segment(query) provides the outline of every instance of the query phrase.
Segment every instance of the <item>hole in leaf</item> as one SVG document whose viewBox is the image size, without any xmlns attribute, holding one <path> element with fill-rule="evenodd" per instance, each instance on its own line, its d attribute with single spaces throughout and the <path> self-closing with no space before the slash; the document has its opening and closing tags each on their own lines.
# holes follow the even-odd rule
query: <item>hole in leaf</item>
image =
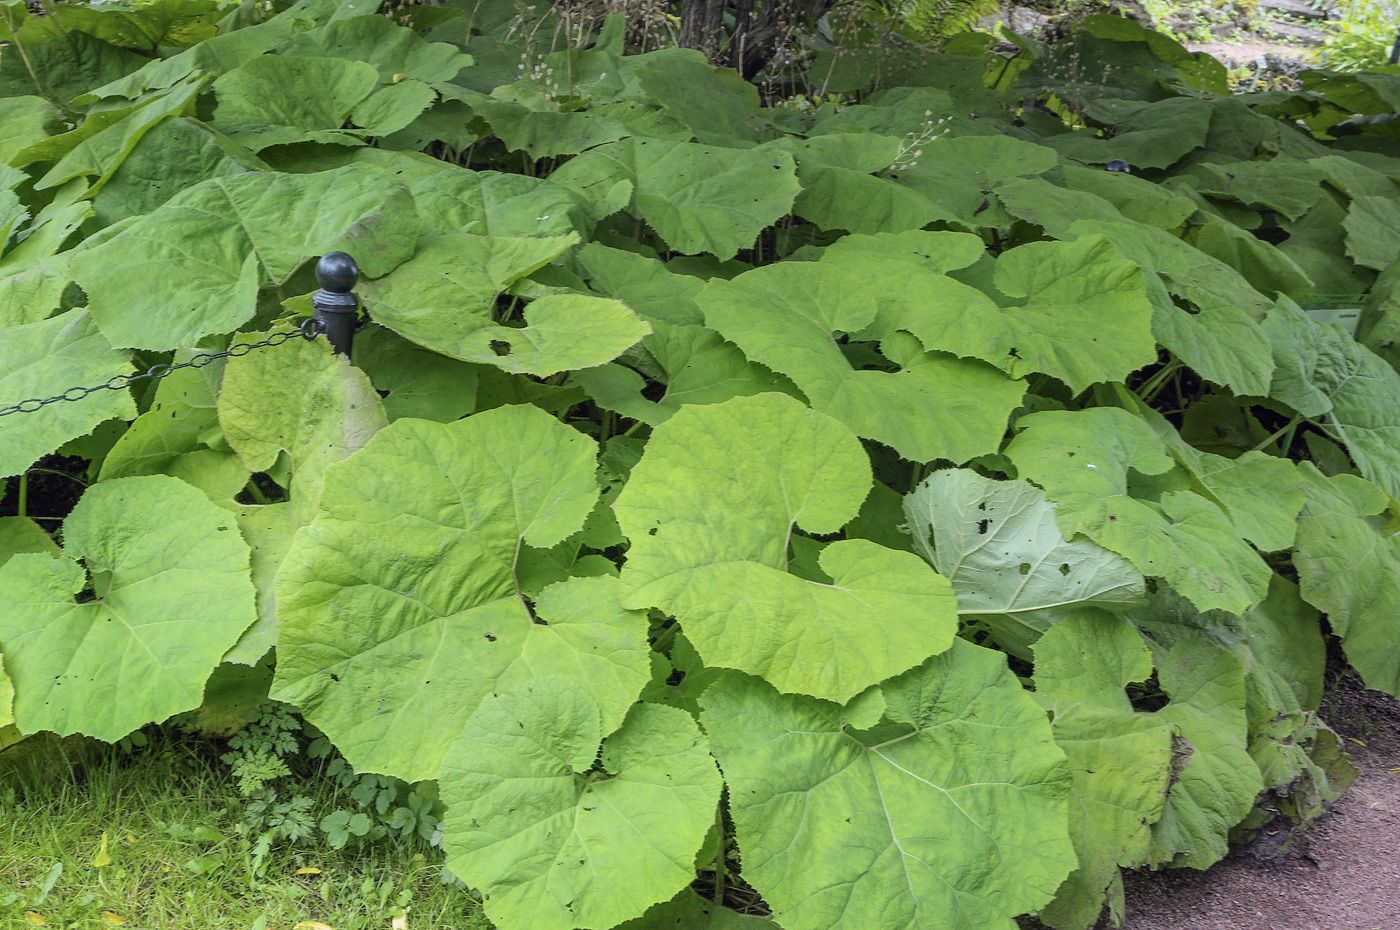
<svg viewBox="0 0 1400 930">
<path fill-rule="evenodd" d="M 1062 563 L 1059 567 L 1059 571 L 1062 576 L 1067 576 L 1071 570 L 1070 566 L 1066 563 Z"/>
<path fill-rule="evenodd" d="M 488 632 L 484 634 L 485 640 L 489 642 L 496 642 L 499 638 L 493 633 Z"/>
<path fill-rule="evenodd" d="M 1018 571 L 1020 575 L 1024 576 L 1028 575 L 1031 569 L 1030 563 L 1022 562 L 1018 567 Z"/>
<path fill-rule="evenodd" d="M 989 519 L 982 519 L 977 522 L 978 530 L 979 535 L 985 535 L 987 532 L 991 522 Z"/>
<path fill-rule="evenodd" d="M 503 356 L 509 354 L 511 347 L 509 341 L 499 340 L 491 340 L 489 346 L 492 351 L 499 356 Z"/>
</svg>

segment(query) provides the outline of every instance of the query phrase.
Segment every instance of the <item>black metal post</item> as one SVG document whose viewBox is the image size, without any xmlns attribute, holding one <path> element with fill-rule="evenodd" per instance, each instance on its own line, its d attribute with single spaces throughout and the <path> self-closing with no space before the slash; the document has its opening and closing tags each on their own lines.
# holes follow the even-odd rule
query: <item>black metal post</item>
<svg viewBox="0 0 1400 930">
<path fill-rule="evenodd" d="M 351 354 L 354 333 L 358 323 L 358 302 L 352 291 L 359 278 L 359 269 L 353 258 L 346 253 L 337 251 L 326 254 L 317 262 L 316 275 L 321 288 L 313 295 L 312 302 L 319 331 L 324 333 L 334 352 L 347 357 Z"/>
</svg>

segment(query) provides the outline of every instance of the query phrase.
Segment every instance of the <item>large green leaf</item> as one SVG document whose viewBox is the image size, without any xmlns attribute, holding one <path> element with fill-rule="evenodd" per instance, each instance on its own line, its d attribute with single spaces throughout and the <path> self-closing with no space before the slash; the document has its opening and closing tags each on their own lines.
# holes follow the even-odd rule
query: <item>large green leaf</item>
<svg viewBox="0 0 1400 930">
<path fill-rule="evenodd" d="M 935 139 L 929 142 L 915 164 L 886 173 L 889 177 L 947 211 L 957 220 L 970 226 L 998 226 L 1008 222 L 1005 212 L 990 202 L 991 192 L 997 183 L 1011 178 L 1039 175 L 1056 166 L 1059 160 L 1053 149 L 1005 136 L 995 135 Z"/>
<path fill-rule="evenodd" d="M 709 326 L 742 349 L 750 360 L 789 376 L 812 404 L 862 436 L 888 444 L 906 458 L 919 462 L 942 458 L 960 462 L 997 450 L 1009 415 L 1019 405 L 1025 387 L 976 362 L 928 354 L 897 332 L 886 339 L 885 354 L 904 369 L 898 372 L 856 369 L 844 354 L 835 334 L 862 331 L 875 320 L 879 304 L 866 290 L 866 275 L 825 263 L 789 262 L 757 268 L 728 281 L 714 278 L 697 298 Z"/>
<path fill-rule="evenodd" d="M 138 98 L 147 90 L 167 88 L 198 72 L 224 73 L 268 51 L 287 35 L 309 24 L 298 21 L 294 10 L 288 10 L 288 15 L 276 16 L 265 22 L 211 37 L 171 57 L 148 60 L 134 69 L 121 69 L 104 75 L 106 83 L 94 81 L 85 84 L 77 91 L 84 94 L 78 101 L 85 103 L 113 97 Z"/>
<path fill-rule="evenodd" d="M 255 151 L 274 145 L 302 141 L 357 143 L 355 138 L 339 132 L 354 108 L 374 92 L 379 77 L 372 66 L 363 62 L 334 58 L 260 56 L 218 78 L 213 85 L 219 102 L 213 117 L 213 125 Z"/>
<path fill-rule="evenodd" d="M 367 375 L 333 352 L 325 340 L 308 341 L 297 339 L 274 348 L 233 358 L 228 362 L 218 394 L 218 420 L 224 439 L 252 473 L 271 470 L 281 454 L 290 457 L 292 516 L 298 526 L 308 523 L 315 517 L 327 468 L 365 446 L 372 436 L 388 423 L 383 406 Z M 266 333 L 238 334 L 237 341 L 260 341 Z"/>
<path fill-rule="evenodd" d="M 314 159 L 304 156 L 278 163 L 286 170 L 317 171 L 354 164 L 377 169 L 409 188 L 428 232 L 460 232 L 503 237 L 541 237 L 565 235 L 571 232 L 589 233 L 597 220 L 593 210 L 601 208 L 576 192 L 542 179 L 519 174 L 467 170 L 423 154 L 387 151 L 379 148 L 354 149 L 322 147 Z M 631 190 L 625 183 L 620 201 L 602 214 L 622 208 Z"/>
<path fill-rule="evenodd" d="M 0 98 L 0 137 L 0 162 L 8 164 L 19 152 L 61 130 L 63 126 L 60 113 L 54 105 L 40 97 L 31 95 Z"/>
<path fill-rule="evenodd" d="M 665 421 L 685 404 L 715 404 L 734 397 L 781 391 L 797 397 L 800 392 L 786 377 L 745 358 L 742 352 L 711 329 L 696 325 L 674 325 L 656 321 L 653 334 L 642 341 L 642 348 L 658 370 L 641 360 L 637 364 L 665 383 L 665 393 L 657 402 L 647 399 L 648 380 L 637 370 L 616 363 L 572 373 L 571 382 L 583 388 L 599 406 L 653 426 Z M 674 274 L 680 281 L 696 280 Z"/>
<path fill-rule="evenodd" d="M 479 368 L 422 348 L 377 324 L 357 333 L 354 343 L 354 364 L 368 375 L 376 390 L 383 395 L 383 406 L 389 420 L 407 416 L 449 422 L 471 413 L 476 407 Z"/>
<path fill-rule="evenodd" d="M 351 115 L 351 121 L 365 133 L 376 136 L 388 136 L 406 128 L 438 98 L 438 93 L 422 81 L 402 80 L 382 88 L 356 106 Z"/>
<path fill-rule="evenodd" d="M 259 286 L 284 283 L 301 265 L 330 250 L 345 250 L 355 256 L 366 275 L 382 276 L 412 254 L 420 225 L 408 192 L 377 171 L 349 168 L 310 175 L 256 173 L 211 179 L 184 191 L 96 247 L 74 256 L 73 275 L 88 294 L 92 314 L 115 345 L 160 349 L 192 344 L 206 334 L 228 332 L 253 316 Z"/>
<path fill-rule="evenodd" d="M 26 553 L 43 553 L 57 558 L 60 554 L 60 550 L 53 540 L 35 521 L 22 517 L 0 517 L 0 568 L 15 555 Z M 24 738 L 14 724 L 13 686 L 4 669 L 4 655 L 0 652 L 0 751 Z"/>
<path fill-rule="evenodd" d="M 1300 465 L 1307 501 L 1298 525 L 1297 549 L 1294 557 L 1303 599 L 1327 613 L 1333 633 L 1341 638 L 1347 657 L 1368 687 L 1400 696 L 1400 619 L 1393 607 L 1400 595 L 1400 543 L 1377 524 L 1391 502 L 1386 492 L 1351 474 L 1326 477 L 1309 464 Z"/>
<path fill-rule="evenodd" d="M 25 55 L 7 54 L 0 61 L 0 97 L 38 94 L 59 105 L 65 105 L 95 87 L 118 79 L 142 67 L 149 59 L 79 31 L 75 31 L 46 41 L 25 43 Z"/>
<path fill-rule="evenodd" d="M 1319 420 L 1331 434 L 1342 441 L 1362 474 L 1393 496 L 1400 495 L 1400 374 L 1379 356 L 1356 341 L 1341 328 L 1312 320 L 1290 301 L 1281 298 L 1265 325 L 1273 344 L 1277 368 L 1269 395 L 1290 405 L 1302 415 Z"/>
<path fill-rule="evenodd" d="M 388 277 L 368 284 L 362 291 L 374 320 L 419 344 L 458 359 L 494 365 L 508 371 L 545 376 L 572 369 L 596 367 L 612 360 L 647 334 L 651 328 L 621 302 L 578 294 L 547 295 L 527 305 L 523 315 L 524 327 L 505 326 L 496 321 L 495 298 L 511 284 L 566 252 L 577 240 L 577 235 L 543 238 L 484 237 L 462 232 L 425 239 L 417 254 Z"/>
<path fill-rule="evenodd" d="M 834 263 L 868 278 L 876 274 L 881 280 L 872 290 L 883 304 L 877 328 L 864 336 L 901 328 L 917 336 L 925 348 L 984 359 L 1016 378 L 1035 371 L 1052 374 L 1079 391 L 1098 381 L 1119 380 L 1156 357 L 1150 321 L 1152 313 L 1137 265 L 1119 258 L 1106 238 L 1089 236 L 1072 243 L 1034 243 L 1006 252 L 997 261 L 993 286 L 1004 306 L 977 289 L 945 275 L 972 263 L 982 251 L 979 240 L 954 234 L 917 232 L 894 236 L 851 236 L 826 251 L 821 264 Z"/>
<path fill-rule="evenodd" d="M 1076 411 L 1046 411 L 1022 417 L 1017 424 L 1022 430 L 1005 450 L 1022 475 L 1042 486 L 1055 506 L 1061 528 L 1067 533 L 1082 533 L 1109 550 L 1123 555 L 1145 574 L 1164 578 L 1202 610 L 1216 608 L 1240 612 L 1265 597 L 1270 571 L 1258 554 L 1244 541 L 1219 506 L 1188 490 L 1164 490 L 1156 500 L 1140 499 L 1129 494 L 1129 470 L 1145 476 L 1163 475 L 1174 467 L 1165 445 L 1145 422 L 1120 409 L 1103 407 Z"/>
<path fill-rule="evenodd" d="M 1172 724 L 1154 716 L 1134 712 L 1123 689 L 1130 683 L 1148 679 L 1153 671 L 1150 651 L 1130 623 L 1102 611 L 1082 611 L 1052 626 L 1035 645 L 1035 696 L 1051 713 L 1055 740 L 1069 760 L 1072 782 L 1069 824 L 1079 866 L 1059 888 L 1054 901 L 1039 914 L 1042 921 L 1061 930 L 1087 930 L 1097 922 L 1107 897 L 1111 912 L 1121 914 L 1124 905 L 1120 868 L 1142 866 L 1151 862 L 1151 825 L 1162 815 L 1170 784 L 1173 738 Z"/>
<path fill-rule="evenodd" d="M 1196 185 L 1201 193 L 1216 199 L 1237 201 L 1245 206 L 1262 206 L 1275 210 L 1291 220 L 1297 220 L 1309 211 L 1324 194 L 1323 182 L 1324 174 L 1319 168 L 1307 163 L 1277 158 L 1268 160 L 1236 162 L 1228 165 L 1208 164 L 1202 166 L 1203 172 L 1211 178 Z"/>
<path fill-rule="evenodd" d="M 1138 168 L 1169 168 L 1205 141 L 1212 115 L 1210 107 L 1200 100 L 1189 97 L 1176 97 L 1154 102 L 1112 101 L 1111 117 L 1115 124 L 1111 138 L 1103 138 L 1095 128 L 1049 137 L 1045 143 L 1069 158 L 1089 164 L 1105 164 L 1114 159 L 1121 159 Z"/>
<path fill-rule="evenodd" d="M 258 617 L 223 657 L 223 662 L 254 666 L 276 644 L 278 631 L 276 591 L 275 586 L 277 573 L 291 546 L 294 534 L 299 527 L 292 515 L 292 504 L 286 501 L 263 505 L 240 506 L 236 513 L 239 528 L 251 551 L 251 575 L 255 586 Z"/>
<path fill-rule="evenodd" d="M 1231 458 L 1201 451 L 1190 445 L 1165 417 L 1121 385 L 1114 388 L 1126 408 L 1136 411 L 1153 429 L 1181 467 L 1191 476 L 1191 489 L 1213 501 L 1224 511 L 1241 536 L 1263 552 L 1276 552 L 1291 548 L 1296 532 L 1296 520 L 1304 502 L 1300 477 L 1291 461 L 1257 451 L 1248 451 Z"/>
<path fill-rule="evenodd" d="M 724 261 L 752 245 L 760 232 L 789 212 L 799 189 L 792 157 L 782 152 L 744 151 L 683 142 L 652 139 L 628 139 L 598 147 L 566 163 L 549 177 L 554 182 L 578 191 L 604 190 L 622 179 L 633 183 L 632 207 L 674 250 L 685 253 L 711 252 Z"/>
<path fill-rule="evenodd" d="M 444 845 L 452 872 L 482 891 L 486 913 L 500 930 L 568 930 L 583 927 L 612 927 L 675 895 L 694 879 L 692 861 L 714 821 L 722 780 L 693 719 L 682 710 L 650 704 L 635 704 L 620 727 L 609 737 L 596 700 L 578 683 L 555 675 L 522 682 L 512 693 L 488 696 L 469 720 L 442 765 L 442 794 L 448 808 Z"/>
<path fill-rule="evenodd" d="M 522 328 L 489 323 L 454 345 L 451 354 L 469 361 L 493 365 L 509 372 L 544 377 L 571 370 L 591 368 L 611 361 L 651 332 L 651 327 L 621 302 L 580 294 L 555 294 L 542 297 L 528 304 L 523 313 Z"/>
<path fill-rule="evenodd" d="M 53 22 L 68 31 L 75 30 L 87 33 L 119 46 L 154 55 L 161 48 L 184 48 L 213 37 L 216 33 L 216 24 L 228 11 L 216 0 L 156 0 L 134 9 L 123 9 L 108 5 L 97 6 L 71 5 L 55 8 L 50 15 Z"/>
<path fill-rule="evenodd" d="M 1069 189 L 1090 193 L 1109 202 L 1129 220 L 1168 230 L 1179 228 L 1197 209 L 1191 200 L 1160 185 L 1130 174 L 1063 165 L 1060 172 L 1064 183 Z"/>
<path fill-rule="evenodd" d="M 696 141 L 708 144 L 736 147 L 757 143 L 760 139 L 758 107 L 753 107 L 719 76 L 702 54 L 694 49 L 672 47 L 657 50 L 637 59 L 632 72 L 644 94 L 693 131 Z"/>
<path fill-rule="evenodd" d="M 562 112 L 552 108 L 550 98 L 537 95 L 525 102 L 456 89 L 445 91 L 469 106 L 473 112 L 489 125 L 491 131 L 512 151 L 524 150 L 532 159 L 563 155 L 573 155 L 604 144 L 618 141 L 634 134 L 624 123 L 593 110 L 571 111 Z M 518 90 L 514 85 L 497 89 L 498 95 Z"/>
<path fill-rule="evenodd" d="M 1392 196 L 1360 196 L 1353 199 L 1343 224 L 1346 234 L 1347 253 L 1359 264 L 1377 270 L 1382 270 L 1400 258 L 1400 210 Z"/>
<path fill-rule="evenodd" d="M 1144 594 L 1144 579 L 1129 561 L 1080 536 L 1066 541 L 1056 522 L 1055 512 L 1042 491 L 1025 481 L 997 482 L 966 469 L 936 471 L 903 501 L 903 511 L 916 548 L 951 584 L 957 596 L 960 614 L 984 619 L 996 632 L 999 644 L 1026 657 L 1030 642 L 1079 607 L 1094 606 L 1116 609 L 1139 602 Z"/>
<path fill-rule="evenodd" d="M 1017 178 L 997 185 L 995 192 L 999 201 L 1014 217 L 1039 226 L 1060 237 L 1076 221 L 1122 222 L 1123 217 L 1118 208 L 1097 193 L 1069 189 L 1041 178 Z M 1192 213 L 1196 207 L 1188 201 Z"/>
<path fill-rule="evenodd" d="M 789 541 L 796 526 L 812 534 L 833 533 L 855 516 L 870 487 L 869 465 L 856 437 L 837 422 L 784 395 L 762 394 L 708 406 L 686 406 L 655 430 L 643 457 L 613 506 L 620 526 L 632 543 L 623 575 L 627 607 L 657 607 L 675 615 L 707 665 L 740 669 L 765 678 L 781 690 L 843 700 L 947 648 L 957 627 L 952 588 L 916 556 L 859 539 L 837 541 L 823 548 L 818 563 L 830 582 L 811 581 L 789 573 Z"/>
<path fill-rule="evenodd" d="M 681 325 L 702 323 L 703 315 L 694 299 L 704 287 L 705 282 L 697 277 L 673 273 L 661 261 L 635 253 L 607 247 L 592 241 L 578 250 L 577 257 L 591 288 L 600 294 L 620 300 L 645 319 Z"/>
<path fill-rule="evenodd" d="M 955 214 L 927 196 L 910 190 L 894 179 L 876 174 L 894 163 L 903 145 L 901 139 L 870 133 L 838 133 L 806 139 L 784 138 L 767 145 L 791 152 L 798 161 L 798 176 L 803 188 L 794 205 L 794 213 L 824 229 L 869 234 L 920 229 L 935 221 L 956 219 Z"/>
<path fill-rule="evenodd" d="M 186 82 L 144 104 L 116 122 L 81 141 L 63 156 L 35 185 L 36 189 L 53 188 L 79 176 L 96 176 L 89 184 L 89 196 L 96 194 L 148 132 L 175 114 L 190 115 L 196 95 L 203 89 L 204 80 L 196 79 Z"/>
<path fill-rule="evenodd" d="M 575 579 L 539 591 L 542 553 L 581 528 L 598 497 L 592 441 L 534 406 L 497 408 L 450 424 L 402 418 L 379 432 L 361 451 L 327 470 L 320 516 L 296 538 L 278 577 L 279 661 L 274 695 L 300 706 L 361 771 L 388 772 L 410 780 L 435 777 L 447 746 L 485 695 L 539 674 L 569 674 L 581 681 L 602 709 L 606 730 L 614 729 L 648 677 L 645 613 L 620 607 L 620 587 L 614 578 Z"/>
<path fill-rule="evenodd" d="M 396 23 L 387 16 L 373 13 L 338 19 L 288 37 L 277 49 L 282 56 L 330 57 L 369 64 L 376 69 L 380 84 L 392 84 L 405 78 L 426 83 L 450 81 L 462 68 L 472 64 L 472 59 L 453 44 L 428 42 L 415 30 Z"/>
<path fill-rule="evenodd" d="M 48 533 L 35 521 L 25 517 L 0 517 L 0 567 L 14 555 L 28 553 L 46 553 L 57 556 L 60 550 Z"/>
<path fill-rule="evenodd" d="M 1158 664 L 1158 680 L 1173 702 L 1157 713 L 1176 726 L 1191 748 L 1189 759 L 1172 787 L 1162 818 L 1153 825 L 1152 860 L 1203 870 L 1221 859 L 1228 851 L 1228 832 L 1248 814 L 1263 784 L 1259 769 L 1247 751 L 1247 736 L 1245 672 L 1241 661 L 1223 648 L 1198 638 L 1179 643 Z"/>
<path fill-rule="evenodd" d="M 205 681 L 221 656 L 255 618 L 254 593 L 248 573 L 249 553 L 229 513 L 210 503 L 200 491 L 172 477 L 148 476 L 102 482 L 89 489 L 64 524 L 64 558 L 42 554 L 16 555 L 0 568 L 0 640 L 6 644 L 6 664 L 16 688 L 15 718 L 22 731 L 52 730 L 62 735 L 79 732 L 112 742 L 143 725 L 201 705 Z"/>
<path fill-rule="evenodd" d="M 255 662 L 277 639 L 275 577 L 291 543 L 292 533 L 316 517 L 327 468 L 363 447 L 388 422 L 385 409 L 365 373 L 331 351 L 329 345 L 296 340 L 283 347 L 233 358 L 224 373 L 217 399 L 217 421 L 224 441 L 247 471 L 269 471 L 280 462 L 290 463 L 290 502 L 240 510 L 240 525 L 253 548 L 252 569 L 258 592 L 259 622 L 249 629 L 225 661 Z M 238 341 L 255 340 L 263 334 L 238 335 Z"/>
<path fill-rule="evenodd" d="M 996 289 L 1016 302 L 999 311 L 987 305 L 983 313 L 931 314 L 913 331 L 928 348 L 939 347 L 955 353 L 985 358 L 1017 377 L 1030 372 L 1042 372 L 1061 379 L 1077 392 L 1098 381 L 1125 379 L 1130 372 L 1155 360 L 1155 345 L 1151 329 L 1151 310 L 1137 265 L 1120 258 L 1107 238 L 1088 236 L 1071 243 L 1032 243 L 1005 253 L 997 259 Z"/>
<path fill-rule="evenodd" d="M 162 121 L 150 129 L 120 163 L 93 198 L 93 209 L 98 221 L 105 226 L 130 217 L 150 213 L 187 188 L 211 178 L 240 174 L 265 167 L 257 158 L 222 134 L 191 118 L 173 117 Z"/>
<path fill-rule="evenodd" d="M 424 238 L 414 256 L 382 280 L 367 282 L 359 290 L 374 321 L 423 346 L 459 359 L 472 360 L 472 354 L 490 345 L 480 345 L 480 332 L 497 328 L 494 312 L 496 299 L 508 286 L 565 253 L 578 239 L 576 234 L 545 238 L 509 238 L 460 232 Z"/>
<path fill-rule="evenodd" d="M 1215 258 L 1236 269 L 1254 288 L 1267 295 L 1285 294 L 1296 299 L 1303 299 L 1316 290 L 1315 284 L 1299 266 L 1283 251 L 1231 222 L 1220 220 L 1209 220 L 1193 228 L 1188 233 L 1189 243 L 1204 254 Z"/>
<path fill-rule="evenodd" d="M 1326 652 L 1317 611 L 1300 598 L 1298 586 L 1275 574 L 1267 598 L 1240 617 L 1220 611 L 1198 612 L 1187 600 L 1161 586 L 1145 606 L 1131 610 L 1132 622 L 1152 638 L 1160 654 L 1180 644 L 1204 640 L 1231 653 L 1246 671 L 1245 684 L 1248 752 L 1261 771 L 1263 786 L 1277 789 L 1278 809 L 1303 821 L 1321 814 L 1322 804 L 1338 795 L 1331 773 L 1309 755 L 1324 745 L 1330 734 L 1314 717 L 1322 694 Z M 1265 815 L 1257 807 L 1244 827 L 1257 826 Z"/>
<path fill-rule="evenodd" d="M 0 259 L 0 328 L 42 321 L 60 307 L 64 293 L 71 280 L 68 264 L 69 254 L 59 252 L 64 243 L 94 211 L 90 203 L 77 199 L 82 193 L 82 182 L 77 182 L 59 193 L 51 203 L 34 218 L 24 232 L 25 238 L 8 249 Z"/>
<path fill-rule="evenodd" d="M 835 704 L 805 696 L 780 694 L 763 681 L 731 672 L 721 677 L 701 698 L 704 725 L 725 774 L 746 880 L 759 890 L 786 930 L 965 930 L 1014 930 L 1014 916 L 1045 905 L 1075 863 L 1066 824 L 1069 774 L 1045 716 L 1006 667 L 1003 655 L 957 640 L 951 649 L 877 689 L 884 715 L 874 725 Z"/>
<path fill-rule="evenodd" d="M 1082 219 L 1058 235 L 1079 236 L 1098 234 L 1106 236 L 1119 254 L 1140 266 L 1146 274 L 1147 294 L 1154 307 L 1152 326 L 1155 338 L 1205 379 L 1230 387 L 1238 395 L 1265 395 L 1273 365 L 1269 344 L 1258 325 L 1268 311 L 1271 302 L 1256 290 L 1232 267 L 1197 250 L 1166 231 L 1144 224 L 1112 223 Z M 1191 301 L 1192 309 L 1180 308 L 1173 296 Z"/>
<path fill-rule="evenodd" d="M 113 377 L 132 373 L 128 353 L 111 348 L 87 311 L 75 310 L 52 318 L 6 329 L 0 347 L 0 406 L 61 395 L 68 389 L 99 386 Z M 71 402 L 56 402 L 29 413 L 17 413 L 0 419 L 0 475 L 19 475 L 41 457 L 70 440 L 88 433 L 103 421 L 117 416 L 128 420 L 136 414 L 129 392 L 104 390 Z"/>
</svg>

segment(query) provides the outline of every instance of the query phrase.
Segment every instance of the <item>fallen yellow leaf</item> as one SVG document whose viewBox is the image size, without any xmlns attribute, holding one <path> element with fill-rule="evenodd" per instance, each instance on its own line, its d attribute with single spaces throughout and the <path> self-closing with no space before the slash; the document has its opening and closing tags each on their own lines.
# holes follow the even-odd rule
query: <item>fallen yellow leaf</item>
<svg viewBox="0 0 1400 930">
<path fill-rule="evenodd" d="M 335 930 L 328 925 L 318 921 L 309 920 L 297 923 L 291 930 Z"/>
<path fill-rule="evenodd" d="M 113 860 L 110 855 L 108 849 L 108 834 L 104 831 L 101 836 L 100 847 L 93 861 L 93 865 L 97 868 L 102 868 L 111 864 Z"/>
<path fill-rule="evenodd" d="M 391 923 L 391 930 L 407 930 L 408 926 L 406 912 L 401 912 L 393 917 Z"/>
<path fill-rule="evenodd" d="M 1357 745 L 1364 747 L 1367 745 L 1364 741 L 1356 738 L 1350 738 L 1350 736 L 1347 740 Z"/>
<path fill-rule="evenodd" d="M 111 911 L 102 911 L 100 915 L 102 922 L 109 926 L 121 926 L 126 923 L 125 919 L 121 916 Z"/>
<path fill-rule="evenodd" d="M 31 911 L 25 911 L 23 915 L 25 922 L 31 925 L 39 926 L 45 924 L 45 918 L 37 912 Z"/>
<path fill-rule="evenodd" d="M 296 870 L 295 875 L 313 875 L 320 874 L 321 872 L 320 868 L 310 867 L 303 867 Z"/>
</svg>

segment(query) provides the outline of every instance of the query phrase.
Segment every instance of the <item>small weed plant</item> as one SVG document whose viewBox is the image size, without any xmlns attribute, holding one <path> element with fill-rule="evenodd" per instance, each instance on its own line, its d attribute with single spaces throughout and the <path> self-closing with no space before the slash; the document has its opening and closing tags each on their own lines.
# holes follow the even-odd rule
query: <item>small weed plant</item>
<svg viewBox="0 0 1400 930">
<path fill-rule="evenodd" d="M 406 849 L 423 852 L 442 846 L 442 807 L 430 782 L 415 787 L 391 776 L 356 773 L 323 734 L 303 722 L 289 706 L 268 702 L 255 719 L 228 739 L 229 751 L 220 756 L 245 802 L 241 826 L 254 840 L 254 866 L 258 866 L 279 842 L 308 847 L 323 845 L 335 850 L 392 839 Z"/>
</svg>

